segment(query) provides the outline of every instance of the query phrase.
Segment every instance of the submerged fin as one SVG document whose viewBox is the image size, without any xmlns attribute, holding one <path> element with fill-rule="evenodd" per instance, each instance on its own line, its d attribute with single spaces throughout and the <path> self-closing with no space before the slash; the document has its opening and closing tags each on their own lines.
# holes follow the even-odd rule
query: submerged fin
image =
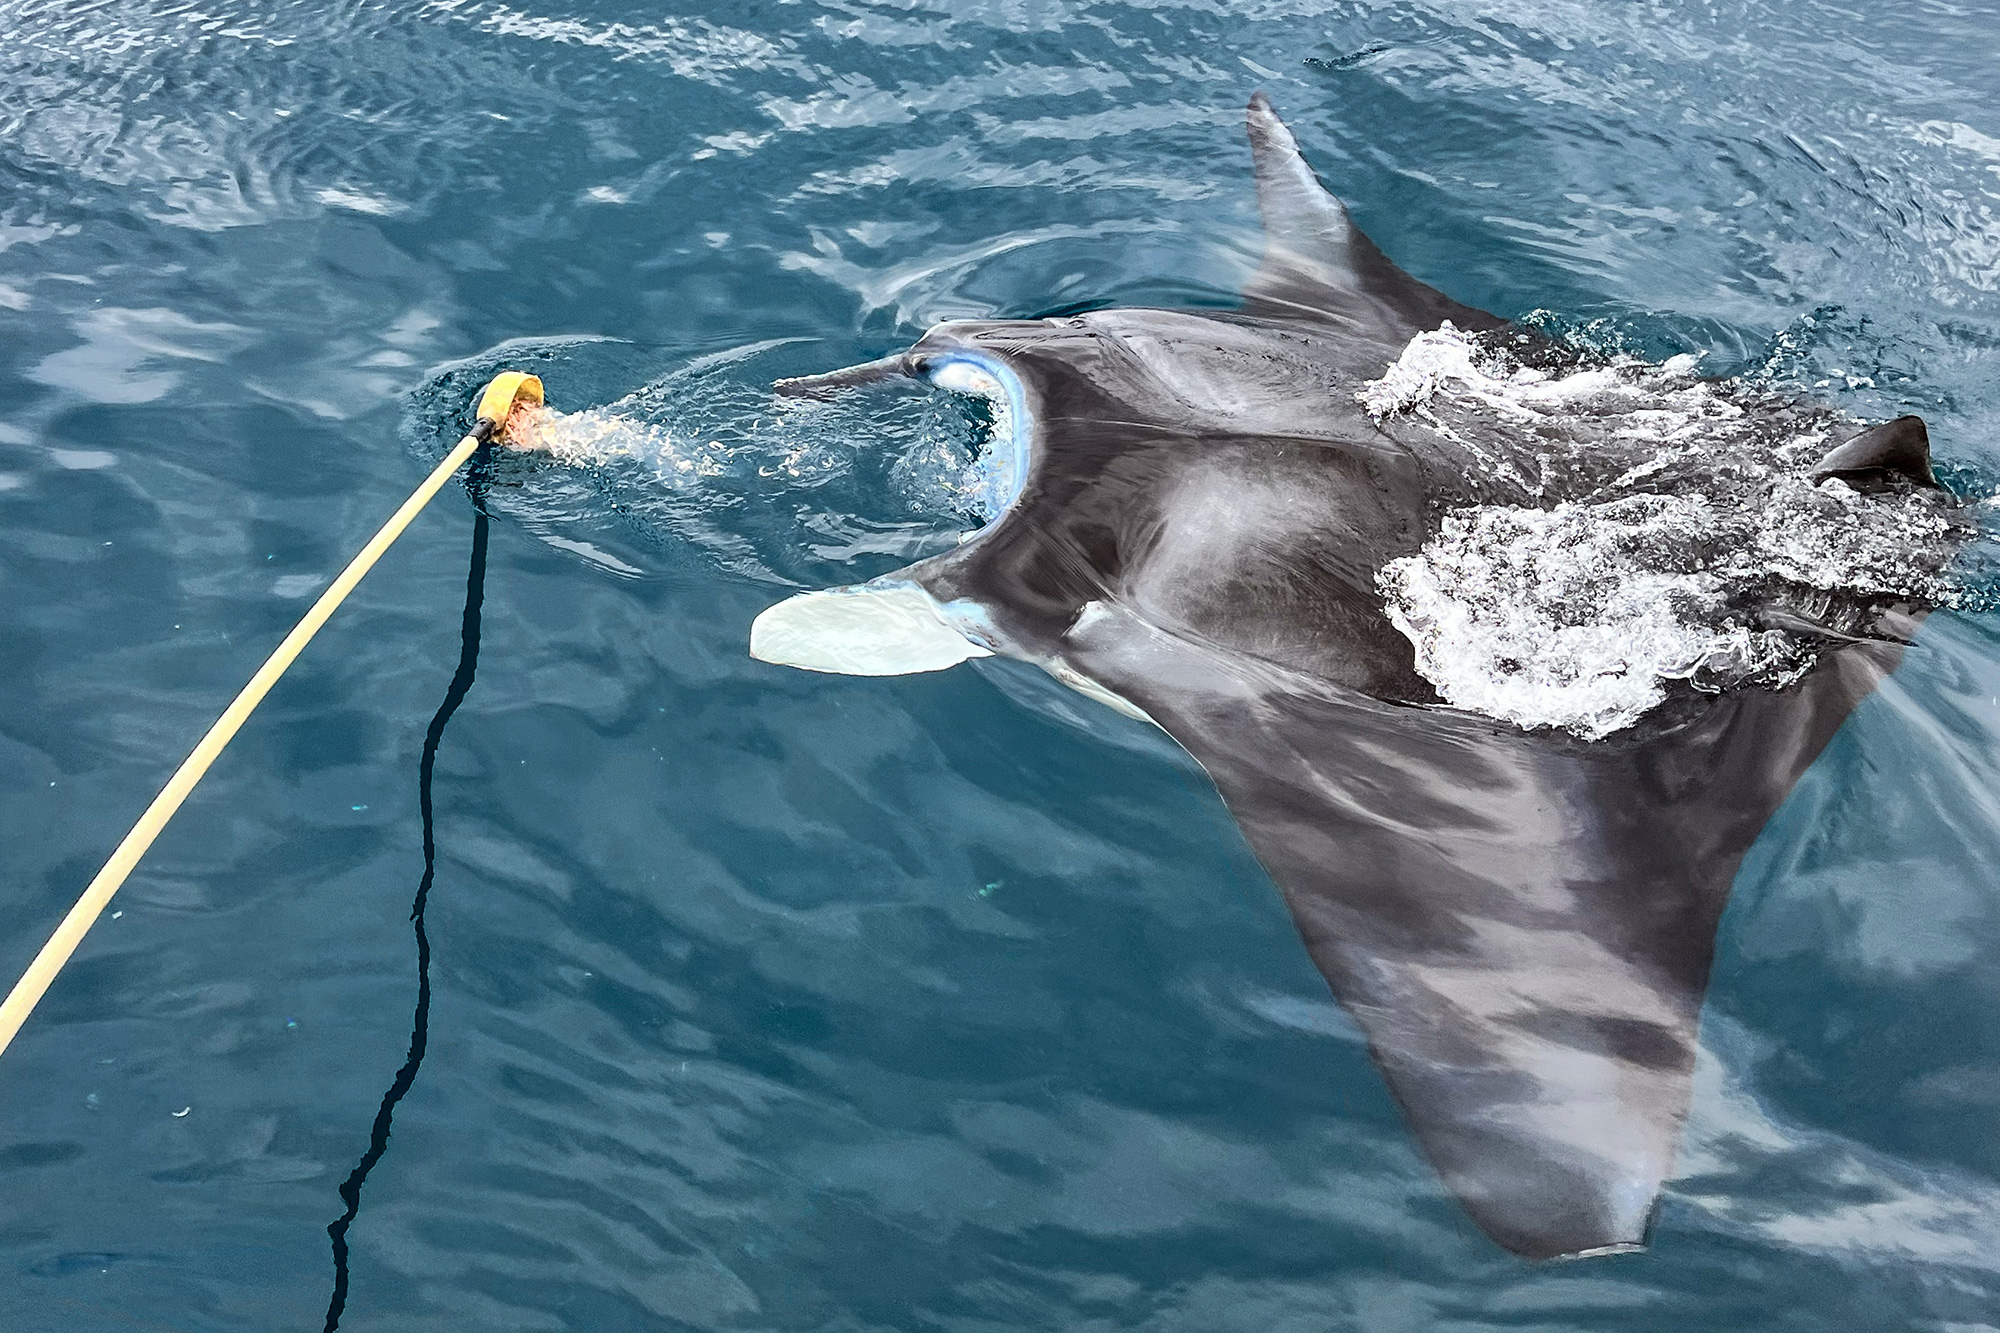
<svg viewBox="0 0 2000 1333">
<path fill-rule="evenodd" d="M 1245 288 L 1246 309 L 1261 316 L 1330 322 L 1400 341 L 1450 320 L 1459 328 L 1478 331 L 1503 327 L 1505 320 L 1456 302 L 1395 266 L 1352 221 L 1345 206 L 1323 187 L 1299 151 L 1296 140 L 1261 91 L 1253 96 L 1247 109 L 1247 127 L 1254 158 L 1257 190 L 1267 247 L 1263 265 Z"/>
<path fill-rule="evenodd" d="M 1906 415 L 1865 431 L 1828 453 L 1810 474 L 1815 482 L 1836 477 L 1860 491 L 1882 490 L 1900 479 L 1932 489 L 1939 486 L 1931 467 L 1928 434 L 1924 421 L 1915 415 Z"/>
<path fill-rule="evenodd" d="M 911 583 L 880 582 L 799 594 L 764 610 L 751 625 L 750 655 L 762 661 L 833 674 L 887 676 L 942 670 L 974 657 L 990 656 L 990 651 L 967 640 L 947 623 L 934 597 Z"/>
</svg>

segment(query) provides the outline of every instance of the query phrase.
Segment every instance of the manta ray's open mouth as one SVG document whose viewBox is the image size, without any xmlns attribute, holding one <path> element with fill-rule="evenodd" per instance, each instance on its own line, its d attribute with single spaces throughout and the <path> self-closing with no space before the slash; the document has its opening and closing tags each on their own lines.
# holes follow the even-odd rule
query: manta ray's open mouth
<svg viewBox="0 0 2000 1333">
<path fill-rule="evenodd" d="M 933 356 L 912 357 L 911 370 L 945 391 L 983 400 L 989 410 L 989 422 L 963 486 L 973 509 L 990 523 L 1016 500 L 1025 482 L 1031 455 L 1032 423 L 1021 378 L 998 357 L 967 350 L 956 350 Z"/>
<path fill-rule="evenodd" d="M 969 510 L 990 523 L 1012 505 L 1024 487 L 1031 462 L 1034 427 L 1023 380 L 1000 356 L 958 340 L 945 325 L 926 335 L 925 344 L 937 339 L 944 345 L 927 347 L 922 343 L 912 351 L 826 373 L 778 380 L 772 388 L 780 398 L 826 399 L 858 387 L 914 377 L 957 395 L 980 400 L 990 413 L 979 434 L 974 461 L 960 484 Z"/>
<path fill-rule="evenodd" d="M 942 602 L 911 580 L 889 577 L 858 586 L 801 594 L 768 609 L 752 624 L 751 654 L 762 660 L 837 674 L 894 675 L 942 669 L 973 657 L 990 655 L 999 639 L 983 610 L 969 601 Z M 966 510 L 990 524 L 1008 510 L 1023 491 L 1031 457 L 1032 419 L 1020 376 L 998 356 L 955 344 L 939 351 L 918 351 L 819 376 L 780 381 L 775 387 L 780 396 L 810 398 L 904 376 L 919 378 L 945 391 L 981 401 L 988 414 L 959 490 Z"/>
</svg>

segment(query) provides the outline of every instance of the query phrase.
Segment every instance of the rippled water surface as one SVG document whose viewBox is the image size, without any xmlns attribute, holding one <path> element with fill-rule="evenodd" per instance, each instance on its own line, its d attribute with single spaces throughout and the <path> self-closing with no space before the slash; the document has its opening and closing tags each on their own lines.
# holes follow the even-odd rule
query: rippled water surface
<svg viewBox="0 0 2000 1333">
<path fill-rule="evenodd" d="M 948 546 L 977 521 L 976 418 L 919 392 L 779 406 L 768 382 L 894 351 L 935 320 L 1138 302 L 1229 305 L 1260 250 L 1241 106 L 1268 89 L 1321 172 L 1394 258 L 1459 299 L 1514 317 L 1540 308 L 1618 348 L 1762 375 L 1866 420 L 1921 412 L 1949 478 L 1988 493 L 2000 478 L 2000 13 L 1992 3 L 1826 3 L 760 0 L 669 11 L 570 0 L 260 3 L 241 0 L 0 0 L 0 869 L 10 979 L 231 692 L 451 439 L 470 393 L 503 363 L 540 371 L 560 409 L 617 412 L 645 427 L 566 465 L 505 459 L 492 471 L 478 673 L 437 749 L 426 1044 L 349 1225 L 344 1329 L 1994 1329 L 2000 1306 L 2000 619 L 1972 609 L 1934 616 L 1896 678 L 1857 713 L 1752 851 L 1725 919 L 1688 1138 L 1647 1254 L 1534 1268 L 1496 1250 L 1437 1183 L 1204 775 L 1163 736 L 999 660 L 893 681 L 806 676 L 746 658 L 750 618 L 791 589 L 862 580 Z M 416 779 L 426 731 L 458 666 L 474 508 L 450 488 L 316 642 L 164 836 L 0 1066 L 0 1327 L 28 1330 L 321 1328 L 335 1279 L 328 1229 L 409 1053 L 419 971 L 410 913 L 424 865 Z"/>
</svg>

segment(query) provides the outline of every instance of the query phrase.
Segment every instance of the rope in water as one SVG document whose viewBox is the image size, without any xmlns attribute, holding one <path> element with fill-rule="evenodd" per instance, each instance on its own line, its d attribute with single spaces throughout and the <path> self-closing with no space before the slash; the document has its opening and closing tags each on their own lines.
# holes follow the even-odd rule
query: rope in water
<svg viewBox="0 0 2000 1333">
<path fill-rule="evenodd" d="M 467 483 L 474 507 L 474 523 L 461 630 L 461 651 L 458 665 L 426 733 L 418 770 L 418 792 L 424 866 L 410 913 L 416 949 L 417 989 L 408 1054 L 382 1099 L 371 1129 L 369 1145 L 338 1191 L 346 1210 L 328 1226 L 335 1276 L 322 1333 L 337 1333 L 347 1301 L 350 1281 L 348 1231 L 359 1216 L 362 1186 L 387 1151 L 396 1108 L 414 1085 L 427 1050 L 431 990 L 430 977 L 431 948 L 426 925 L 426 910 L 437 868 L 433 788 L 436 761 L 445 730 L 475 681 L 480 646 L 489 521 L 484 504 L 484 455 L 475 457 Z"/>
<path fill-rule="evenodd" d="M 0 1052 L 4 1052 L 101 913 L 169 821 L 261 701 L 353 589 L 464 462 L 503 427 L 516 399 L 541 402 L 541 384 L 536 378 L 511 372 L 494 379 L 483 395 L 475 425 L 351 561 L 261 667 L 204 736 L 107 860 L 0 1006 Z"/>
</svg>

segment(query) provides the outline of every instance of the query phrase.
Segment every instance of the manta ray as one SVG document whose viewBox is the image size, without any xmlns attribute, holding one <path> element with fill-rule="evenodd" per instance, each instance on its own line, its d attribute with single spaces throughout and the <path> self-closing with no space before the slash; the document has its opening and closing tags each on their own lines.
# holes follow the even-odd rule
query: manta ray
<svg viewBox="0 0 2000 1333">
<path fill-rule="evenodd" d="M 1418 1145 L 1477 1225 L 1507 1250 L 1536 1261 L 1642 1247 L 1689 1107 L 1700 1017 L 1720 918 L 1743 855 L 1842 722 L 1894 665 L 1926 607 L 1892 600 L 1873 606 L 1865 625 L 1819 631 L 1813 659 L 1779 686 L 1677 690 L 1637 722 L 1596 740 L 1447 706 L 1384 605 L 1382 569 L 1422 548 L 1455 505 L 1537 501 L 1530 480 L 1492 464 L 1521 445 L 1498 418 L 1478 433 L 1370 409 L 1356 394 L 1427 329 L 1504 336 L 1508 322 L 1456 302 L 1395 266 L 1321 185 L 1262 93 L 1247 115 L 1267 251 L 1235 310 L 1110 309 L 1046 319 L 949 322 L 884 361 L 777 384 L 779 394 L 813 397 L 907 376 L 989 400 L 1005 508 L 954 550 L 859 586 L 800 594 L 763 612 L 751 630 L 753 656 L 806 669 L 874 676 L 934 670 L 995 653 L 1037 664 L 1071 687 L 1166 730 L 1207 772 L 1287 906 L 1310 958 L 1361 1032 Z M 1867 490 L 1934 486 L 1923 423 L 1906 417 L 1842 444 L 1810 473 Z"/>
</svg>

